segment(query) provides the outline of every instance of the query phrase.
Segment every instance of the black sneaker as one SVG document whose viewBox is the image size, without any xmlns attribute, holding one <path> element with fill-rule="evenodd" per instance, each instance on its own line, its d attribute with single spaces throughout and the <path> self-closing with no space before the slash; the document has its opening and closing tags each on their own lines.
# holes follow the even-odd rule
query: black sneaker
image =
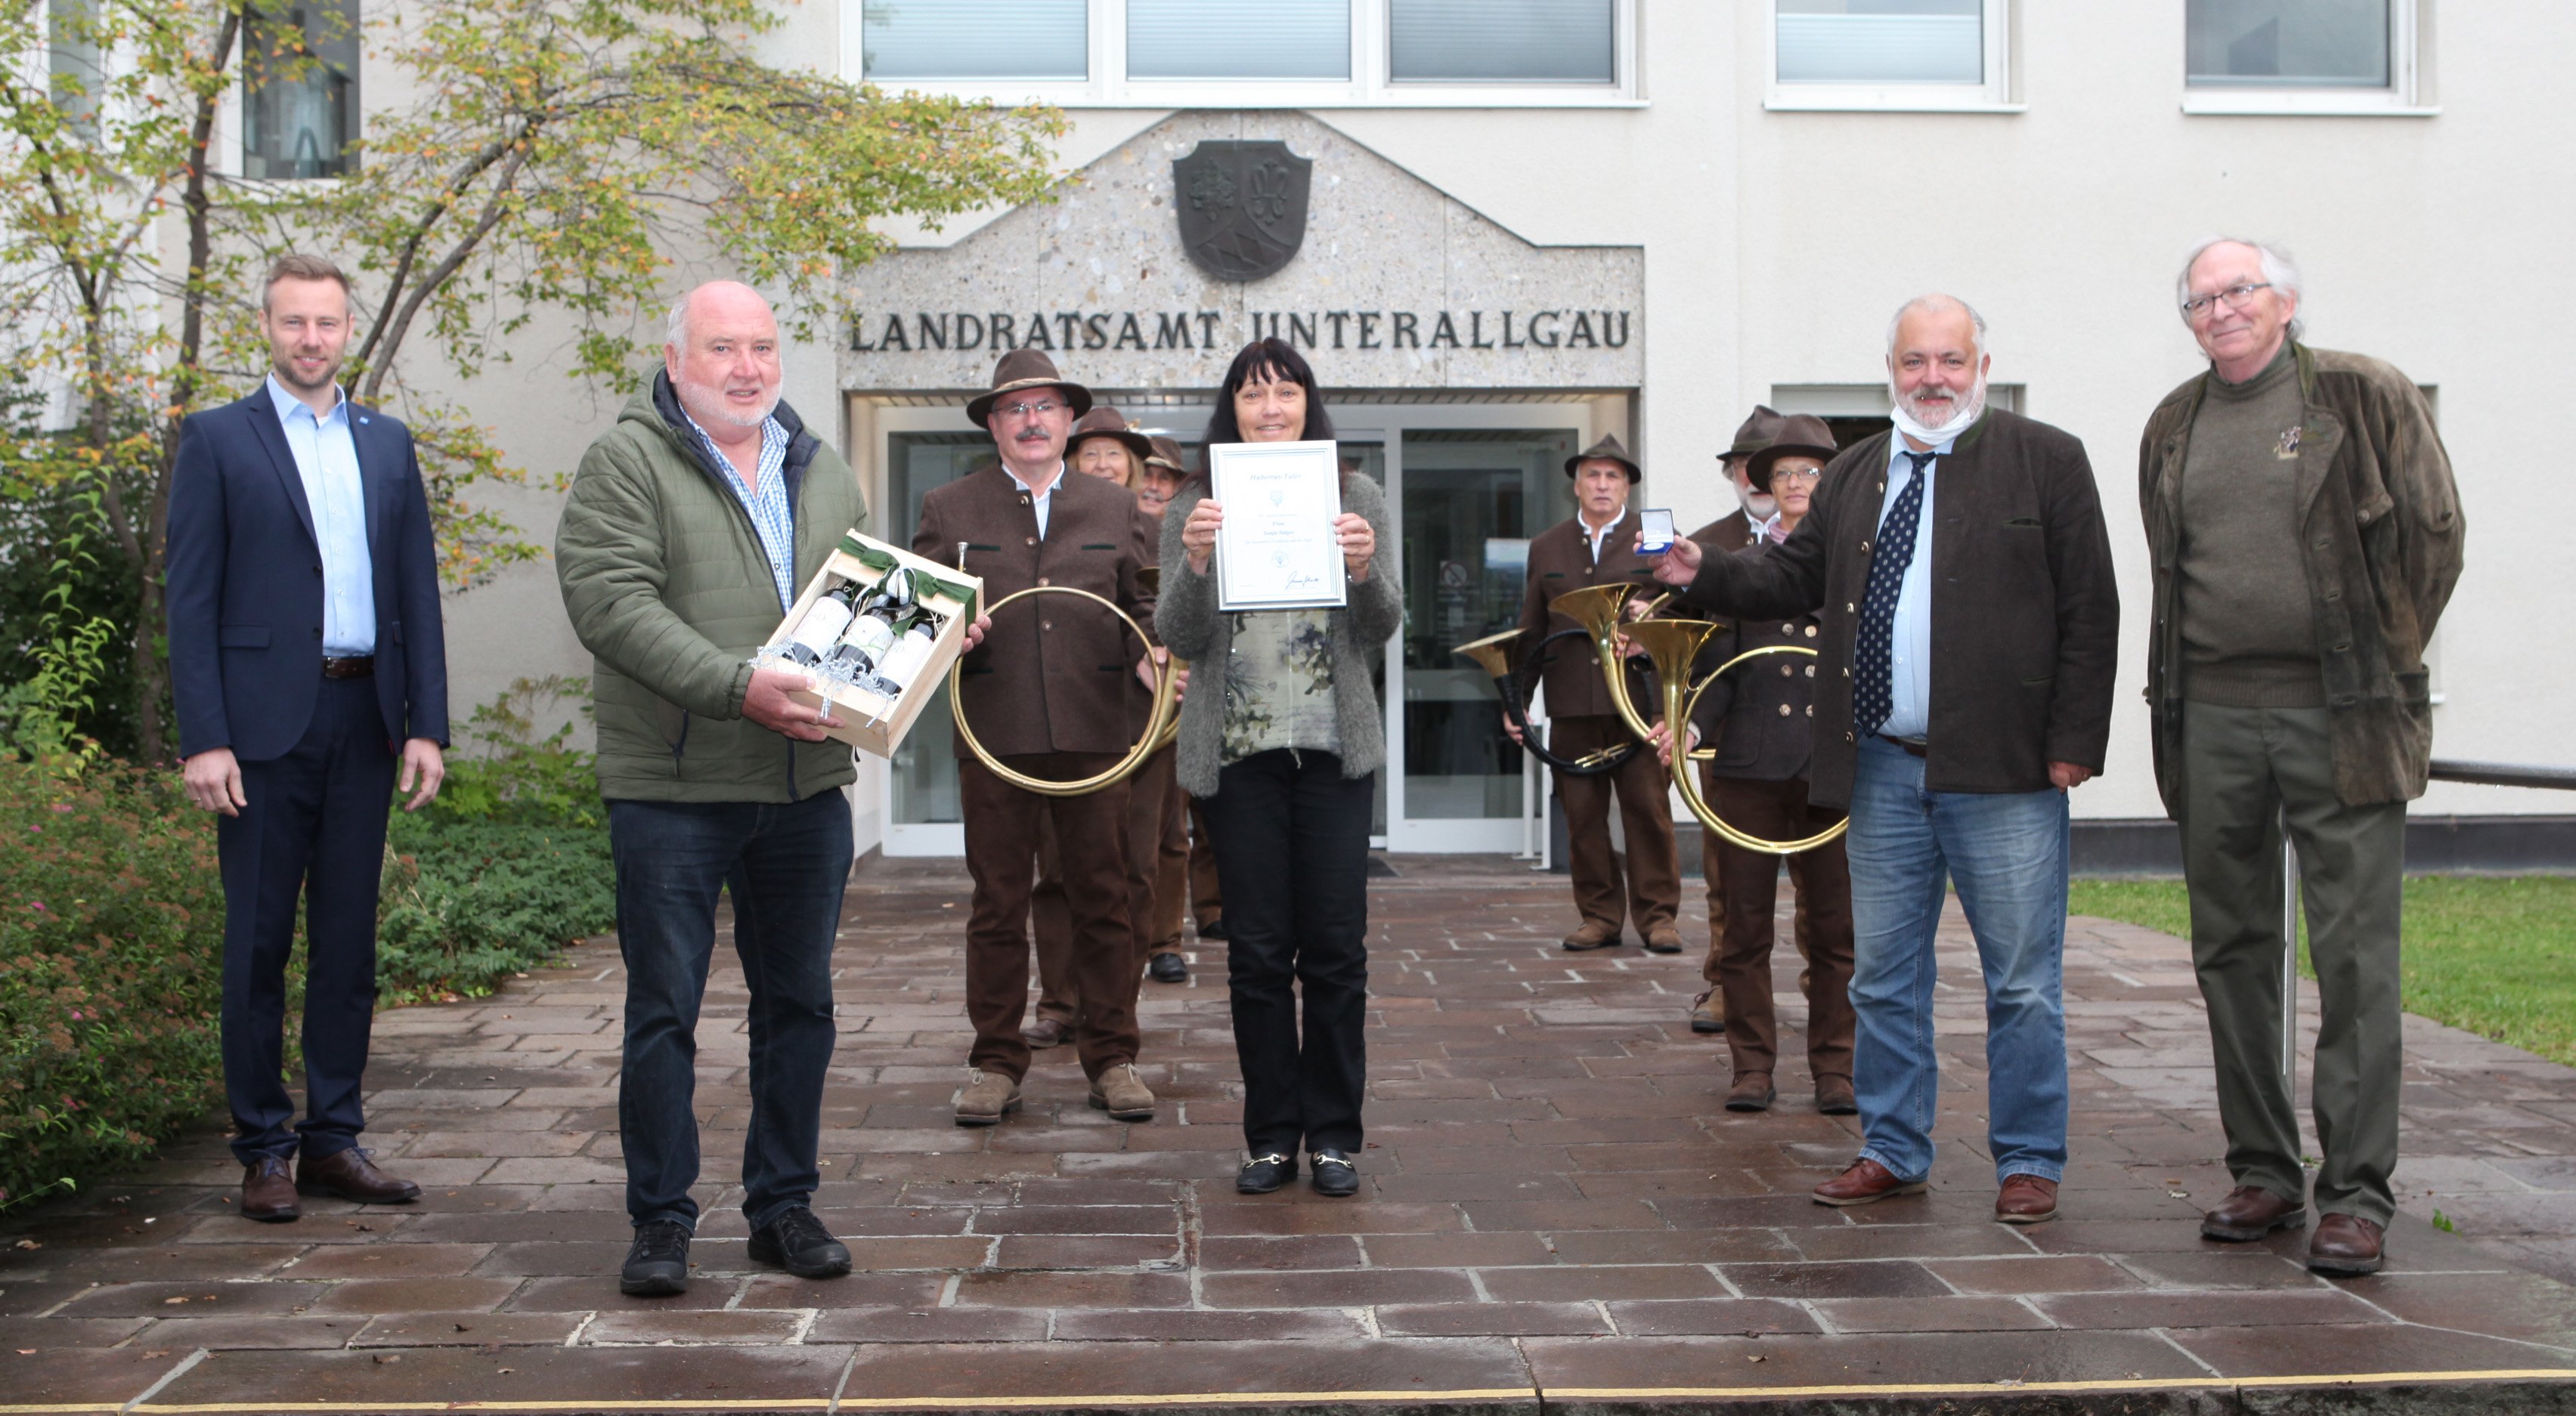
<svg viewBox="0 0 2576 1416">
<path fill-rule="evenodd" d="M 1178 952 L 1165 951 L 1152 954 L 1149 965 L 1148 975 L 1156 982 L 1177 984 L 1186 982 L 1189 976 L 1185 961 Z"/>
<path fill-rule="evenodd" d="M 1292 1156 L 1275 1152 L 1257 1156 L 1246 1162 L 1239 1172 L 1237 1186 L 1239 1193 L 1264 1194 L 1278 1190 L 1284 1182 L 1296 1176 L 1297 1164 Z"/>
<path fill-rule="evenodd" d="M 632 1296 L 669 1296 L 685 1293 L 689 1280 L 688 1252 L 691 1238 L 691 1229 L 676 1221 L 652 1221 L 636 1227 L 636 1237 L 621 1271 L 620 1292 Z"/>
<path fill-rule="evenodd" d="M 1225 941 L 1230 938 L 1224 920 L 1220 917 L 1196 928 L 1198 937 L 1204 940 Z"/>
<path fill-rule="evenodd" d="M 801 1205 L 790 1208 L 772 1222 L 755 1230 L 749 1238 L 748 1255 L 754 1262 L 782 1268 L 796 1276 L 811 1279 L 833 1278 L 849 1274 L 853 1263 L 847 1247 L 831 1235 L 810 1209 Z"/>
<path fill-rule="evenodd" d="M 1317 1194 L 1333 1197 L 1345 1197 L 1355 1194 L 1359 1186 L 1356 1168 L 1346 1154 L 1338 1149 L 1324 1148 L 1313 1151 L 1309 1157 L 1312 1175 L 1312 1187 Z"/>
</svg>

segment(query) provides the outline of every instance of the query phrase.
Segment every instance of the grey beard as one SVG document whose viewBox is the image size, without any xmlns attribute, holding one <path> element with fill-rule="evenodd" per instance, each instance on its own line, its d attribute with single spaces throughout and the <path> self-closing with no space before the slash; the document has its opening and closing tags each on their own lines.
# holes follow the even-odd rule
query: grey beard
<svg viewBox="0 0 2576 1416">
<path fill-rule="evenodd" d="M 1916 406 L 1897 390 L 1892 379 L 1889 387 L 1898 431 L 1930 443 L 1937 443 L 1966 430 L 1982 415 L 1986 408 L 1987 386 L 1985 378 L 1980 376 L 1964 400 L 1953 400 L 1951 413 L 1947 420 L 1936 425 L 1922 421 Z"/>
<path fill-rule="evenodd" d="M 774 396 L 754 415 L 745 416 L 733 413 L 723 400 L 722 389 L 675 380 L 675 385 L 685 409 L 702 422 L 716 422 L 739 428 L 760 428 L 772 415 L 782 398 Z"/>
</svg>

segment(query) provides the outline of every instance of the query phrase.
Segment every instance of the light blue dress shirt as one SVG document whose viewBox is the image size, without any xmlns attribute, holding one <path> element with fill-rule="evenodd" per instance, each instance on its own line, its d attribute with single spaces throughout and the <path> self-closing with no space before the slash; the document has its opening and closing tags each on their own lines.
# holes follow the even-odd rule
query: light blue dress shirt
<svg viewBox="0 0 2576 1416">
<path fill-rule="evenodd" d="M 1930 658 L 1934 500 L 1940 459 L 1949 456 L 1956 438 L 1935 445 L 1936 460 L 1926 465 L 1912 557 L 1901 581 L 1893 618 L 1890 651 L 1891 713 L 1879 732 L 1888 737 L 1921 739 L 1929 732 Z M 1881 525 L 1912 474 L 1912 462 L 1903 455 L 1910 450 L 1901 433 L 1891 433 L 1889 463 L 1880 513 Z"/>
<path fill-rule="evenodd" d="M 324 578 L 323 654 L 328 657 L 366 656 L 376 652 L 376 619 L 364 493 L 345 393 L 335 389 L 338 401 L 327 416 L 318 417 L 271 373 L 266 381 L 310 509 Z"/>
<path fill-rule="evenodd" d="M 790 438 L 775 415 L 765 418 L 761 426 L 761 446 L 755 462 L 757 489 L 749 485 L 705 429 L 683 408 L 683 415 L 749 515 L 772 570 L 774 586 L 783 612 L 793 607 L 799 589 L 794 583 L 794 519 L 784 482 L 783 463 Z"/>
</svg>

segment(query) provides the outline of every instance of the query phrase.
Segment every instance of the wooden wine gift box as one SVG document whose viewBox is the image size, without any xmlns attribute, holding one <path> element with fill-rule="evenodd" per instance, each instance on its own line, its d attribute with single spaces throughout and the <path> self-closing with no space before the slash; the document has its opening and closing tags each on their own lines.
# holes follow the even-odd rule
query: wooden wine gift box
<svg viewBox="0 0 2576 1416">
<path fill-rule="evenodd" d="M 815 602 L 845 579 L 873 587 L 895 566 L 915 572 L 917 601 L 941 613 L 944 621 L 935 640 L 932 655 L 898 699 L 889 700 L 871 691 L 817 677 L 815 691 L 790 691 L 791 700 L 811 708 L 828 704 L 844 726 L 825 730 L 830 737 L 877 756 L 890 758 L 924 708 L 946 696 L 949 673 L 963 649 L 964 633 L 983 591 L 980 578 L 851 531 L 808 584 L 765 646 L 785 644 Z"/>
</svg>

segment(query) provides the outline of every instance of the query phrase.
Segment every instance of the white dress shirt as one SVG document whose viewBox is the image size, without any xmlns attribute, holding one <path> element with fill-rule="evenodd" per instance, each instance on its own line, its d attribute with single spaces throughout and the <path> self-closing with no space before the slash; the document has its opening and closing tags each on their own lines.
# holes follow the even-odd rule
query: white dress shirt
<svg viewBox="0 0 2576 1416">
<path fill-rule="evenodd" d="M 327 657 L 368 656 L 376 651 L 376 622 L 364 494 L 345 392 L 334 387 L 335 405 L 328 414 L 319 417 L 272 374 L 264 381 L 284 429 L 285 438 L 310 510 L 324 581 L 323 653 Z"/>
</svg>

